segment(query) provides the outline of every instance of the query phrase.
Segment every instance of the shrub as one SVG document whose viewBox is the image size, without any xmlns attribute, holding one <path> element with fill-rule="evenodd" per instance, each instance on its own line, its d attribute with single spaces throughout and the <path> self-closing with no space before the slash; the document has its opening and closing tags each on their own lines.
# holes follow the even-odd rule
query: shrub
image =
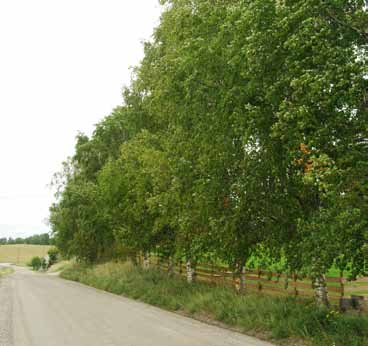
<svg viewBox="0 0 368 346">
<path fill-rule="evenodd" d="M 48 251 L 49 261 L 49 266 L 53 265 L 54 264 L 58 261 L 59 253 L 59 252 L 56 248 L 52 248 Z"/>
<path fill-rule="evenodd" d="M 41 266 L 44 271 L 46 271 L 48 269 L 49 265 L 49 264 L 45 258 L 42 258 L 41 261 Z"/>
<path fill-rule="evenodd" d="M 39 270 L 41 268 L 42 262 L 40 257 L 36 256 L 32 258 L 29 264 L 29 266 L 31 266 L 33 270 Z"/>
</svg>

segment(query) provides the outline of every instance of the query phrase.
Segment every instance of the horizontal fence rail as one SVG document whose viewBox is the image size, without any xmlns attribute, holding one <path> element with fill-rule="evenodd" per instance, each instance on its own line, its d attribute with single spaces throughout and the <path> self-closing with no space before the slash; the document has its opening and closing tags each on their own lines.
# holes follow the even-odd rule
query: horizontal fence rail
<svg viewBox="0 0 368 346">
<path fill-rule="evenodd" d="M 271 272 L 259 269 L 253 270 L 246 270 L 244 275 L 246 291 L 263 293 L 272 295 L 310 297 L 314 297 L 315 293 L 312 279 L 308 277 L 300 277 L 297 275 L 288 275 L 284 273 Z M 228 267 L 202 263 L 195 266 L 195 278 L 197 281 L 217 285 L 222 285 L 232 287 L 239 291 L 240 287 L 240 274 L 234 272 Z M 325 282 L 329 300 L 337 302 L 345 295 L 345 278 L 325 277 Z M 165 271 L 169 271 L 170 265 L 168 260 L 155 256 L 151 255 L 149 263 L 153 266 L 157 267 Z M 187 277 L 187 269 L 185 263 L 173 263 L 171 269 L 174 274 Z M 140 255 L 138 259 L 140 264 L 144 264 L 144 258 Z"/>
</svg>

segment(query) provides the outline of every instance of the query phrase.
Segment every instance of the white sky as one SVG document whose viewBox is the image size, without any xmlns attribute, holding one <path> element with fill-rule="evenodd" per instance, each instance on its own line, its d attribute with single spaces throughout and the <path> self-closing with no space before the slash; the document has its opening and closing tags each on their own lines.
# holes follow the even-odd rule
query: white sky
<svg viewBox="0 0 368 346">
<path fill-rule="evenodd" d="M 72 154 L 76 133 L 80 131 L 90 134 L 95 123 L 110 113 L 113 108 L 122 102 L 121 92 L 123 85 L 130 84 L 130 67 L 138 64 L 143 55 L 142 41 L 150 38 L 154 27 L 158 25 L 160 10 L 157 0 L 0 0 L 0 236 L 22 236 L 49 231 L 44 221 L 48 216 L 48 209 L 54 197 L 48 186 L 54 173 L 60 169 L 62 161 Z"/>
</svg>

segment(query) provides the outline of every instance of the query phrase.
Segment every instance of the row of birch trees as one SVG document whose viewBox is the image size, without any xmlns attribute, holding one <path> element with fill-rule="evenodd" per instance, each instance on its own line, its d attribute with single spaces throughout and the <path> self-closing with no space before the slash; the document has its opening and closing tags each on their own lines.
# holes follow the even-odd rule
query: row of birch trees
<svg viewBox="0 0 368 346">
<path fill-rule="evenodd" d="M 334 265 L 343 270 L 349 267 L 354 277 L 367 270 L 368 214 L 368 70 L 367 66 L 368 18 L 363 1 L 281 0 L 162 0 L 162 16 L 151 40 L 144 44 L 145 57 L 134 70 L 131 85 L 123 91 L 123 103 L 97 125 L 92 136 L 77 135 L 74 156 L 65 161 L 62 171 L 55 175 L 56 201 L 51 207 L 50 220 L 57 244 L 62 253 L 92 263 L 121 257 L 127 249 L 145 254 L 156 253 L 171 260 L 186 260 L 190 272 L 199 261 L 210 260 L 228 264 L 240 273 L 250 260 L 259 253 L 273 263 L 281 263 L 291 272 L 303 271 L 314 277 L 323 300 L 324 275 Z"/>
</svg>

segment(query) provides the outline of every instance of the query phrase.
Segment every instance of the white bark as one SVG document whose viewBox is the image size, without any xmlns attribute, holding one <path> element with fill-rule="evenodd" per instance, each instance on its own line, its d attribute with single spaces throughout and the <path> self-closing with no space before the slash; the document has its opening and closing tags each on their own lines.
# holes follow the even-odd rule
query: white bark
<svg viewBox="0 0 368 346">
<path fill-rule="evenodd" d="M 244 265 L 241 269 L 240 278 L 240 284 L 239 289 L 240 293 L 244 293 L 246 289 L 246 270 Z"/>
<path fill-rule="evenodd" d="M 149 269 L 150 267 L 150 254 L 147 252 L 145 252 L 144 255 L 143 268 L 145 269 Z"/>
<path fill-rule="evenodd" d="M 192 283 L 194 281 L 195 277 L 195 271 L 192 265 L 192 263 L 189 259 L 189 262 L 188 260 L 186 265 L 187 273 L 187 281 L 188 283 Z"/>
<path fill-rule="evenodd" d="M 323 275 L 318 275 L 315 279 L 314 285 L 315 289 L 315 294 L 316 300 L 318 304 L 327 306 L 328 304 L 328 296 L 325 278 Z"/>
<path fill-rule="evenodd" d="M 172 258 L 173 257 L 169 257 L 168 264 L 168 274 L 170 277 L 174 276 L 174 262 Z"/>
</svg>

